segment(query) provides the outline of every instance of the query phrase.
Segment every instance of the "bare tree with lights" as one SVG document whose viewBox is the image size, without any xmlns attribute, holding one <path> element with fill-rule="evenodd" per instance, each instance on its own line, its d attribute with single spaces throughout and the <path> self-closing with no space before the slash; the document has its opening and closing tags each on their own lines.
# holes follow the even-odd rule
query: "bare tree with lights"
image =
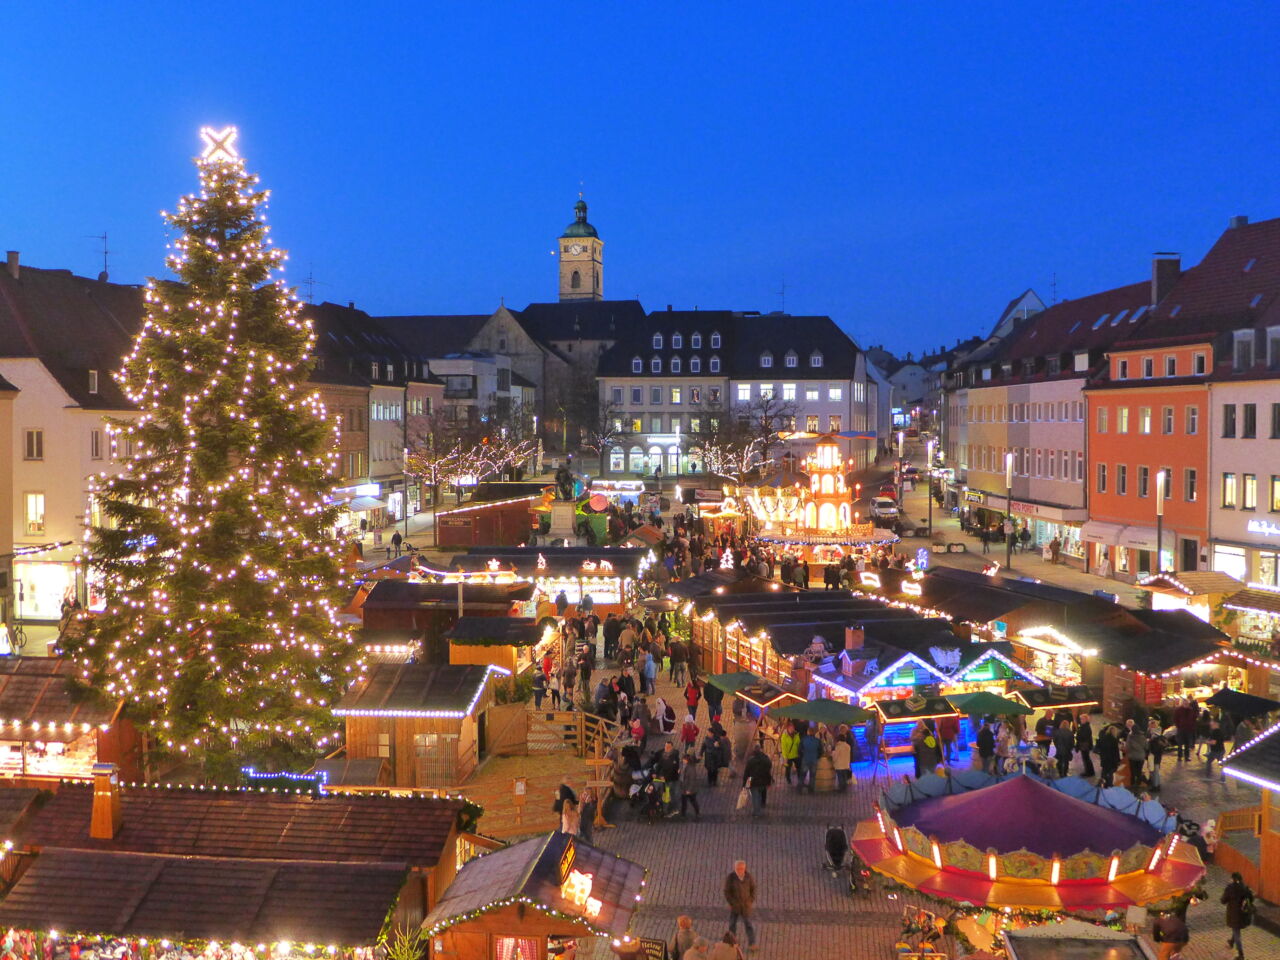
<svg viewBox="0 0 1280 960">
<path fill-rule="evenodd" d="M 339 544 L 330 536 L 336 512 L 329 499 L 336 471 L 337 425 L 307 382 L 316 335 L 281 276 L 284 252 L 272 246 L 262 211 L 268 196 L 234 150 L 235 129 L 201 131 L 207 146 L 197 163 L 201 187 L 164 218 L 178 233 L 167 262 L 177 279 L 148 281 L 144 324 L 116 376 L 141 416 L 111 424 L 113 450 L 125 463 L 119 476 L 96 478 L 93 491 L 103 522 L 89 530 L 88 561 L 104 580 L 105 608 L 68 647 L 83 683 L 108 700 L 120 699 L 147 739 L 149 761 L 158 754 L 201 762 L 208 780 L 232 782 L 243 763 L 274 770 L 303 770 L 338 740 L 331 704 L 361 673 L 358 649 L 338 618 L 343 582 Z"/>
</svg>

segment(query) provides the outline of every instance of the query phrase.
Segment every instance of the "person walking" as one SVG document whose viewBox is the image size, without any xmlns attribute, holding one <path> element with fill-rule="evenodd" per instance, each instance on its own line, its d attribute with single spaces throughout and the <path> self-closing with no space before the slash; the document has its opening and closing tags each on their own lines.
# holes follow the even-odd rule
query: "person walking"
<svg viewBox="0 0 1280 960">
<path fill-rule="evenodd" d="M 767 791 L 772 782 L 771 761 L 760 746 L 756 745 L 744 763 L 743 786 L 749 787 L 752 807 L 752 817 L 762 815 L 767 803 Z"/>
<path fill-rule="evenodd" d="M 1189 761 L 1196 734 L 1197 711 L 1189 698 L 1183 698 L 1173 712 L 1173 723 L 1176 729 L 1177 737 L 1177 762 Z"/>
<path fill-rule="evenodd" d="M 987 527 L 983 526 L 980 530 L 979 536 L 982 547 L 982 554 L 989 554 L 990 533 Z"/>
<path fill-rule="evenodd" d="M 1152 790 L 1159 790 L 1161 785 L 1161 760 L 1168 747 L 1168 741 L 1161 729 L 1159 720 L 1153 716 L 1148 719 L 1147 737 L 1148 741 L 1148 753 L 1150 761 L 1149 785 Z"/>
<path fill-rule="evenodd" d="M 756 883 L 744 860 L 736 860 L 733 869 L 725 879 L 723 892 L 730 911 L 728 934 L 735 937 L 740 919 L 745 929 L 749 950 L 756 951 L 756 935 L 750 917 L 753 911 L 757 893 Z"/>
<path fill-rule="evenodd" d="M 533 670 L 532 685 L 532 691 L 535 703 L 535 710 L 540 710 L 547 691 L 547 680 L 545 674 L 539 669 Z"/>
<path fill-rule="evenodd" d="M 1170 960 L 1175 955 L 1180 953 L 1190 940 L 1190 933 L 1185 920 L 1172 910 L 1161 914 L 1153 923 L 1153 939 L 1158 945 L 1158 960 Z"/>
<path fill-rule="evenodd" d="M 561 706 L 561 676 L 559 671 L 552 671 L 547 680 L 547 689 L 550 695 L 551 701 L 552 710 L 560 710 Z"/>
<path fill-rule="evenodd" d="M 1228 948 L 1234 946 L 1236 950 L 1236 960 L 1244 960 L 1243 945 L 1241 935 L 1241 930 L 1251 925 L 1253 918 L 1253 893 L 1243 880 L 1242 875 L 1238 872 L 1232 872 L 1231 879 L 1221 897 L 1221 903 L 1226 905 L 1226 924 L 1231 931 L 1227 944 Z"/>
<path fill-rule="evenodd" d="M 696 676 L 690 676 L 688 682 L 685 687 L 684 692 L 689 714 L 696 720 L 699 704 L 703 696 L 702 687 L 702 683 L 698 680 Z"/>
<path fill-rule="evenodd" d="M 793 722 L 788 721 L 779 739 L 779 754 L 784 763 L 784 778 L 789 786 L 792 782 L 792 774 L 794 770 L 800 783 L 804 781 L 800 773 L 800 744 L 801 736 L 796 730 Z"/>
<path fill-rule="evenodd" d="M 722 708 L 724 692 L 713 683 L 708 682 L 703 688 L 703 696 L 706 701 L 710 719 L 713 723 L 721 721 L 722 715 Z"/>
<path fill-rule="evenodd" d="M 714 727 L 708 731 L 702 743 L 701 752 L 703 763 L 706 769 L 708 786 L 713 787 L 717 785 L 719 771 L 728 765 L 729 743 L 723 734 Z"/>
<path fill-rule="evenodd" d="M 1053 743 L 1055 751 L 1057 774 L 1060 779 L 1068 776 L 1072 755 L 1075 745 L 1075 733 L 1071 728 L 1070 723 L 1064 720 L 1059 722 L 1055 728 L 1053 736 Z"/>
<path fill-rule="evenodd" d="M 686 818 L 688 806 L 692 806 L 694 811 L 694 819 L 700 820 L 700 809 L 697 797 L 698 784 L 697 779 L 697 760 L 693 753 L 686 753 L 684 759 L 679 778 L 679 783 L 681 796 L 680 805 L 680 815 Z"/>
<path fill-rule="evenodd" d="M 940 763 L 939 742 L 931 719 L 917 721 L 916 727 L 913 731 L 910 738 L 912 744 L 915 763 L 915 775 L 917 779 L 927 773 L 933 773 L 935 769 Z"/>
<path fill-rule="evenodd" d="M 694 720 L 692 714 L 687 714 L 682 725 L 680 732 L 680 748 L 683 753 L 691 754 L 697 743 L 700 731 L 698 726 Z"/>
<path fill-rule="evenodd" d="M 1225 755 L 1225 733 L 1220 723 L 1216 720 L 1210 720 L 1207 738 L 1208 749 L 1207 756 L 1207 772 L 1211 773 L 1216 760 L 1220 765 Z"/>
<path fill-rule="evenodd" d="M 391 543 L 396 557 L 400 557 L 403 538 L 401 534 L 398 530 L 393 533 L 391 539 Z"/>
<path fill-rule="evenodd" d="M 1124 749 L 1129 768 L 1129 783 L 1130 789 L 1136 792 L 1147 779 L 1143 773 L 1146 761 L 1149 754 L 1149 743 L 1145 729 L 1130 721 L 1133 726 L 1129 728 L 1125 741 Z"/>
<path fill-rule="evenodd" d="M 843 729 L 833 745 L 832 754 L 832 761 L 837 782 L 837 792 L 846 792 L 851 776 L 852 748 L 851 738 L 852 734 Z"/>
<path fill-rule="evenodd" d="M 563 617 L 570 604 L 565 590 L 561 589 L 555 598 L 554 602 L 558 617 Z"/>
<path fill-rule="evenodd" d="M 599 800 L 595 789 L 588 787 L 583 792 L 580 799 L 579 822 L 579 837 L 590 846 L 593 841 L 594 820 L 597 812 Z"/>
<path fill-rule="evenodd" d="M 977 752 L 983 772 L 990 774 L 994 773 L 994 765 L 996 750 L 995 735 L 991 728 L 990 718 L 984 718 L 976 736 Z"/>
<path fill-rule="evenodd" d="M 1082 776 L 1091 779 L 1095 776 L 1095 769 L 1093 764 L 1092 755 L 1094 744 L 1093 730 L 1091 724 L 1090 716 L 1087 712 L 1081 714 L 1076 727 L 1076 749 L 1081 755 L 1083 766 Z"/>
<path fill-rule="evenodd" d="M 1101 769 L 1101 786 L 1110 787 L 1114 785 L 1114 774 L 1119 767 L 1120 759 L 1120 742 L 1116 735 L 1114 726 L 1109 725 L 1103 728 L 1097 739 L 1096 747 Z"/>
<path fill-rule="evenodd" d="M 806 788 L 812 794 L 816 792 L 816 768 L 822 753 L 822 741 L 814 734 L 812 726 L 805 731 L 800 740 L 800 780 L 798 788 L 798 793 Z"/>
<path fill-rule="evenodd" d="M 1051 557 L 1051 563 L 1055 565 L 1059 563 L 1062 544 L 1061 538 L 1055 536 L 1049 544 Z"/>
<path fill-rule="evenodd" d="M 954 763 L 956 756 L 955 743 L 960 733 L 960 719 L 958 715 L 941 717 L 937 725 L 938 736 L 941 744 L 941 757 L 948 764 Z"/>
</svg>

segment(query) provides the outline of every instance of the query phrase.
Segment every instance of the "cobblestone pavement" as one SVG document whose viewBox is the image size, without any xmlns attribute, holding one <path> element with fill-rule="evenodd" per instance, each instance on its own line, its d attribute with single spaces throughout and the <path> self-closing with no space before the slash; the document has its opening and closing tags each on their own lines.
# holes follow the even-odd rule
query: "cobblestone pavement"
<svg viewBox="0 0 1280 960">
<path fill-rule="evenodd" d="M 651 826 L 636 822 L 624 808 L 615 815 L 616 828 L 595 833 L 597 845 L 644 864 L 649 870 L 648 893 L 632 929 L 641 936 L 671 939 L 678 915 L 689 914 L 697 931 L 714 942 L 725 932 L 728 917 L 721 892 L 723 881 L 737 859 L 745 859 L 760 889 L 754 919 L 762 958 L 820 960 L 858 958 L 892 958 L 903 906 L 918 903 L 908 891 L 895 896 L 881 890 L 853 896 L 822 867 L 822 840 L 828 824 L 840 823 L 851 829 L 855 822 L 872 815 L 871 805 L 885 782 L 873 783 L 869 763 L 861 763 L 849 792 L 800 796 L 783 783 L 770 790 L 766 815 L 756 820 L 733 809 L 741 777 L 701 791 L 702 819 L 694 822 L 671 818 Z M 1203 763 L 1179 763 L 1164 760 L 1163 801 L 1198 819 L 1257 802 L 1258 791 L 1237 782 L 1206 778 Z M 1183 955 L 1188 960 L 1225 960 L 1230 954 L 1219 897 L 1225 880 L 1220 870 L 1211 867 L 1208 883 L 1209 900 L 1191 907 L 1189 919 L 1193 940 Z M 1244 932 L 1248 960 L 1280 958 L 1280 940 L 1254 926 Z M 892 762 L 895 778 L 911 774 L 909 758 Z M 675 689 L 660 683 L 659 693 L 675 704 L 682 702 Z M 604 958 L 611 955 L 602 941 L 584 956 Z"/>
</svg>

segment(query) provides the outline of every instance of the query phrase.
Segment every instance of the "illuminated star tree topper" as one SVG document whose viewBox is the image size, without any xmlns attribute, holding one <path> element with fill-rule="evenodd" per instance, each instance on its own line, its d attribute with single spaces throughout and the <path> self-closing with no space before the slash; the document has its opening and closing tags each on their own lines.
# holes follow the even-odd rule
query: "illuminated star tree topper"
<svg viewBox="0 0 1280 960">
<path fill-rule="evenodd" d="M 209 778 L 231 780 L 246 762 L 268 770 L 303 769 L 335 742 L 331 703 L 361 672 L 355 644 L 338 619 L 343 579 L 329 498 L 336 465 L 337 427 L 307 381 L 316 336 L 280 275 L 285 254 L 272 246 L 262 211 L 268 198 L 235 149 L 236 129 L 201 130 L 205 150 L 196 161 L 201 187 L 164 218 L 178 234 L 167 261 L 176 279 L 148 281 L 144 323 L 117 377 L 139 415 L 111 423 L 114 454 L 125 462 L 122 474 L 98 477 L 92 490 L 102 522 L 89 530 L 88 562 L 102 575 L 106 608 L 90 622 L 82 638 L 67 643 L 82 682 L 109 700 L 121 699 L 155 751 L 202 762 Z"/>
</svg>

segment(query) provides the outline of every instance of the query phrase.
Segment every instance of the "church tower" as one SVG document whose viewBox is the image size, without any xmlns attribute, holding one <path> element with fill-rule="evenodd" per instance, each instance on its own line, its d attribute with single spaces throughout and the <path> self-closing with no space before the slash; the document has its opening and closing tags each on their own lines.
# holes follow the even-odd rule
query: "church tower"
<svg viewBox="0 0 1280 960">
<path fill-rule="evenodd" d="M 575 206 L 575 221 L 566 228 L 559 241 L 559 297 L 560 301 L 583 300 L 602 300 L 602 253 L 603 243 L 599 238 L 596 230 L 587 220 L 587 204 L 580 196 Z"/>
</svg>

